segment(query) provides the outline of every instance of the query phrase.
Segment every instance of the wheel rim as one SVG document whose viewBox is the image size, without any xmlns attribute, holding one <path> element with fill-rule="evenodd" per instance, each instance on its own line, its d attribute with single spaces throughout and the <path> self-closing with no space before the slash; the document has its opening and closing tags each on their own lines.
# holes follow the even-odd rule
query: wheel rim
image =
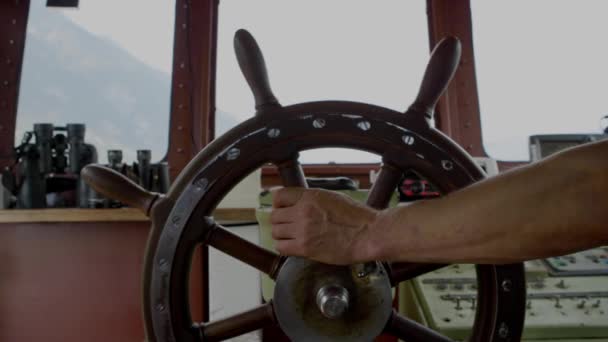
<svg viewBox="0 0 608 342">
<path fill-rule="evenodd" d="M 296 159 L 298 151 L 321 147 L 342 147 L 359 149 L 382 155 L 384 164 L 402 171 L 412 169 L 426 177 L 446 194 L 483 178 L 482 172 L 466 154 L 443 135 L 427 125 L 426 121 L 376 106 L 349 102 L 317 102 L 282 108 L 247 121 L 232 130 L 228 137 L 241 137 L 226 144 L 225 140 L 216 142 L 224 147 L 209 150 L 214 152 L 196 159 L 208 161 L 199 166 L 190 181 L 177 200 L 161 232 L 155 249 L 147 260 L 150 278 L 145 281 L 148 304 L 147 323 L 152 325 L 152 330 L 157 341 L 177 341 L 198 340 L 200 331 L 191 327 L 186 287 L 192 253 L 197 244 L 206 241 L 209 228 L 205 229 L 204 218 L 208 216 L 226 193 L 250 172 L 268 162 L 277 164 Z M 472 339 L 476 341 L 499 341 L 518 336 L 522 323 L 516 303 L 525 301 L 521 299 L 524 287 L 522 270 L 520 266 L 478 266 L 479 288 L 478 307 Z"/>
<path fill-rule="evenodd" d="M 236 127 L 209 145 L 195 157 L 174 183 L 157 215 L 152 217 L 152 230 L 148 245 L 144 275 L 144 315 L 148 337 L 154 341 L 219 341 L 276 323 L 274 306 L 272 302 L 223 320 L 202 324 L 193 323 L 190 318 L 187 283 L 192 255 L 197 245 L 212 246 L 274 277 L 280 270 L 284 258 L 239 238 L 218 225 L 209 215 L 227 192 L 248 174 L 269 161 L 277 166 L 284 186 L 306 186 L 304 175 L 298 161 L 299 151 L 324 147 L 342 147 L 362 150 L 382 156 L 383 166 L 367 200 L 367 205 L 378 209 L 386 207 L 403 171 L 414 170 L 432 182 L 445 194 L 466 186 L 483 178 L 483 172 L 459 146 L 428 124 L 433 115 L 435 104 L 457 68 L 460 54 L 460 44 L 456 38 L 446 38 L 434 49 L 416 99 L 405 114 L 373 105 L 351 102 L 316 102 L 282 107 L 271 91 L 263 57 L 256 42 L 248 32 L 239 29 L 235 37 L 235 48 L 240 67 L 253 92 L 256 104 L 257 116 Z M 501 266 L 489 265 L 477 266 L 478 282 L 478 303 L 471 342 L 519 341 L 523 325 L 525 298 L 525 284 L 522 264 Z M 409 341 L 449 341 L 451 340 L 394 312 L 386 323 L 385 332 Z M 390 286 L 445 265 L 394 263 L 387 265 Z"/>
</svg>

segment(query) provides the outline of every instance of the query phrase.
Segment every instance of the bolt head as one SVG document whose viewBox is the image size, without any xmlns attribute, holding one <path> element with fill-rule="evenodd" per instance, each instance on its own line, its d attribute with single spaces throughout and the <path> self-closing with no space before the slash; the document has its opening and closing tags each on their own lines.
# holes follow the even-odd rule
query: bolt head
<svg viewBox="0 0 608 342">
<path fill-rule="evenodd" d="M 498 334 L 500 338 L 507 338 L 509 335 L 509 330 L 506 324 L 503 322 L 500 327 L 498 331 Z"/>
<path fill-rule="evenodd" d="M 267 135 L 271 138 L 277 138 L 280 134 L 280 130 L 276 128 L 271 128 L 270 130 L 269 128 Z"/>
<path fill-rule="evenodd" d="M 403 135 L 402 138 L 403 142 L 407 145 L 413 145 L 415 141 L 414 137 L 410 135 Z"/>
<path fill-rule="evenodd" d="M 445 170 L 449 171 L 453 169 L 453 163 L 449 160 L 443 160 L 442 162 L 442 166 Z"/>
<path fill-rule="evenodd" d="M 340 318 L 348 308 L 349 304 L 349 296 L 348 292 L 344 287 L 337 285 L 326 285 L 318 291 L 316 300 L 318 308 L 325 317 L 332 319 Z"/>
<path fill-rule="evenodd" d="M 313 127 L 316 128 L 322 128 L 324 127 L 326 123 L 324 119 L 315 119 L 313 122 Z"/>
<path fill-rule="evenodd" d="M 364 131 L 368 131 L 371 127 L 371 123 L 368 121 L 362 121 L 358 123 L 357 124 L 358 128 Z"/>
</svg>

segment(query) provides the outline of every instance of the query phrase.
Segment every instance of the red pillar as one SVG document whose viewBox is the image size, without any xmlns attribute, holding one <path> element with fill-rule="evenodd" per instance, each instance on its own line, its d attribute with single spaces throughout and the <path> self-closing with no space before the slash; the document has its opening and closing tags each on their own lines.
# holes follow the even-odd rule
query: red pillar
<svg viewBox="0 0 608 342">
<path fill-rule="evenodd" d="M 482 143 L 482 138 L 479 103 L 476 80 L 470 0 L 427 0 L 427 6 L 430 42 L 431 48 L 444 37 L 451 35 L 456 37 L 462 42 L 462 55 L 460 64 L 446 92 L 440 99 L 436 116 L 437 127 L 458 143 L 469 153 L 474 156 L 486 156 Z"/>
<path fill-rule="evenodd" d="M 176 5 L 176 10 L 172 82 L 171 115 L 169 138 L 169 151 L 167 156 L 173 180 L 192 158 L 199 151 L 214 138 L 216 51 L 218 7 L 218 0 L 203 0 L 195 1 L 177 0 Z"/>
<path fill-rule="evenodd" d="M 13 159 L 14 140 L 19 90 L 20 78 L 25 44 L 26 32 L 30 0 L 8 0 L 6 1 L 0 1 L 0 169 L 12 165 Z"/>
</svg>

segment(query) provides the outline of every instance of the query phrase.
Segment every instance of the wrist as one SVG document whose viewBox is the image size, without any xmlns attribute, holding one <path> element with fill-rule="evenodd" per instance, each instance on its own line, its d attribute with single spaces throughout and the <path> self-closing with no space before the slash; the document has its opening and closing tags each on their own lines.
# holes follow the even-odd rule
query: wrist
<svg viewBox="0 0 608 342">
<path fill-rule="evenodd" d="M 366 228 L 359 248 L 359 258 L 361 262 L 370 261 L 383 261 L 387 260 L 386 235 L 387 232 L 384 228 L 388 219 L 390 209 L 386 209 L 384 210 L 375 210 L 372 219 L 366 223 Z"/>
<path fill-rule="evenodd" d="M 366 238 L 366 256 L 369 260 L 386 261 L 403 261 L 411 257 L 411 253 L 416 250 L 420 241 L 420 227 L 417 225 L 421 222 L 416 218 L 423 217 L 426 215 L 420 215 L 420 211 L 424 209 L 426 202 L 422 201 L 417 203 L 406 206 L 400 206 L 377 211 L 373 221 L 369 224 L 368 235 Z"/>
</svg>

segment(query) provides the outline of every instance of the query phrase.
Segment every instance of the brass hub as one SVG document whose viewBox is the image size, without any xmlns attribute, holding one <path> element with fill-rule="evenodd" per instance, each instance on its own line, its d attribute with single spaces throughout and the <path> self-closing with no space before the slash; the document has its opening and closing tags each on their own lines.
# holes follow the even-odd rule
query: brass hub
<svg viewBox="0 0 608 342">
<path fill-rule="evenodd" d="M 390 282 L 386 271 L 380 263 L 370 272 L 362 275 L 359 268 L 355 266 L 338 266 L 322 264 L 301 258 L 290 257 L 283 265 L 277 276 L 273 302 L 277 319 L 284 332 L 294 341 L 369 341 L 381 334 L 389 319 L 392 311 L 392 296 Z"/>
</svg>

